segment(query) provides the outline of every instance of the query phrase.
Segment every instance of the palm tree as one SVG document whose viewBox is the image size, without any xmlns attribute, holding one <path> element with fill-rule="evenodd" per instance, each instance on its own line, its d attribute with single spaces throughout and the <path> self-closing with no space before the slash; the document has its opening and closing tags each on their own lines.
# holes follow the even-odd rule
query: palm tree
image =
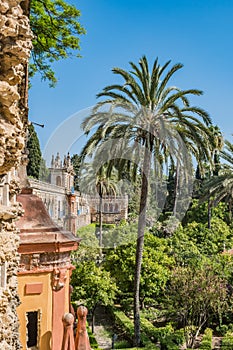
<svg viewBox="0 0 233 350">
<path fill-rule="evenodd" d="M 176 64 L 169 69 L 170 60 L 161 67 L 156 58 L 151 72 L 147 60 L 144 55 L 137 65 L 130 61 L 132 71 L 128 72 L 120 68 L 114 68 L 113 73 L 123 78 L 123 84 L 116 84 L 106 87 L 96 96 L 105 98 L 95 106 L 92 114 L 85 119 L 83 123 L 84 132 L 88 133 L 95 128 L 83 151 L 83 155 L 93 153 L 96 149 L 110 153 L 109 160 L 114 158 L 123 166 L 130 163 L 131 167 L 140 166 L 142 176 L 139 214 L 134 286 L 134 312 L 135 346 L 140 346 L 140 306 L 139 302 L 140 282 L 140 277 L 144 243 L 144 233 L 146 225 L 146 211 L 148 196 L 149 179 L 151 174 L 151 165 L 156 164 L 161 169 L 160 165 L 170 157 L 175 157 L 177 162 L 181 166 L 190 161 L 189 153 L 193 154 L 198 161 L 204 155 L 206 159 L 210 158 L 209 149 L 209 132 L 207 126 L 211 124 L 210 116 L 199 107 L 190 106 L 188 95 L 202 95 L 201 91 L 196 89 L 182 90 L 174 86 L 167 86 L 174 73 L 183 67 L 182 64 Z M 185 153 L 184 143 L 187 148 Z"/>
<path fill-rule="evenodd" d="M 220 157 L 224 159 L 228 163 L 222 164 L 222 168 L 218 171 L 218 175 L 213 176 L 206 181 L 202 189 L 201 202 L 208 200 L 208 203 L 211 208 L 215 206 L 224 199 L 228 204 L 229 208 L 229 222 L 231 222 L 232 216 L 233 191 L 233 144 L 225 139 L 225 149 L 222 151 L 220 151 Z"/>
<path fill-rule="evenodd" d="M 223 136 L 221 132 L 219 127 L 216 125 L 217 126 L 212 126 L 209 128 L 213 138 L 212 144 L 213 143 L 212 155 L 213 165 L 213 174 L 214 176 L 218 176 L 218 173 L 220 169 L 220 152 L 222 149 L 224 145 L 224 141 Z"/>
<path fill-rule="evenodd" d="M 85 164 L 81 166 L 80 180 L 79 188 L 80 186 L 81 191 L 91 195 L 97 195 L 99 198 L 99 206 L 98 210 L 99 216 L 99 230 L 98 234 L 99 236 L 100 258 L 102 258 L 102 244 L 103 222 L 103 197 L 106 195 L 111 195 L 115 196 L 117 191 L 117 187 L 116 172 L 114 171 L 111 172 L 111 177 L 106 165 L 101 165 L 96 167 L 94 163 L 88 163 L 90 164 Z"/>
<path fill-rule="evenodd" d="M 218 176 L 221 169 L 220 158 L 220 153 L 223 148 L 224 144 L 224 139 L 219 127 L 211 125 L 209 128 L 211 140 L 211 147 L 210 151 L 211 157 L 211 163 L 206 165 L 203 161 L 205 167 L 204 176 L 200 177 L 199 182 L 200 202 L 203 202 L 204 198 L 208 200 L 207 211 L 208 211 L 207 215 L 208 219 L 208 228 L 211 229 L 212 210 L 213 204 L 209 195 L 208 194 L 210 186 L 209 181 L 212 183 L 212 181 L 215 182 Z M 204 189 L 202 187 L 204 183 Z M 208 182 L 205 184 L 206 180 Z"/>
</svg>

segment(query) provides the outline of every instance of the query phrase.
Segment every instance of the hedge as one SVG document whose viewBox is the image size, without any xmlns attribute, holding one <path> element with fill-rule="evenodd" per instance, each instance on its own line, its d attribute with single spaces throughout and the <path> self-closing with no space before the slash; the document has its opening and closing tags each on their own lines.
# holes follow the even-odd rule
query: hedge
<svg viewBox="0 0 233 350">
<path fill-rule="evenodd" d="M 199 349 L 206 350 L 212 350 L 212 339 L 213 333 L 212 329 L 208 328 L 206 328 L 200 345 Z"/>
<path fill-rule="evenodd" d="M 222 339 L 221 345 L 221 349 L 233 349 L 233 333 L 231 332 L 227 332 L 225 336 Z"/>
<path fill-rule="evenodd" d="M 141 339 L 144 346 L 144 349 L 149 350 L 154 350 L 158 349 L 165 350 L 179 350 L 180 346 L 184 343 L 184 334 L 183 330 L 175 331 L 171 325 L 167 325 L 166 327 L 162 327 L 158 328 L 154 327 L 153 324 L 146 319 L 141 316 Z M 124 330 L 131 342 L 133 341 L 134 333 L 134 326 L 132 320 L 127 317 L 122 311 L 117 310 L 113 310 L 116 325 L 121 329 Z M 155 344 L 158 343 L 158 345 Z"/>
<path fill-rule="evenodd" d="M 185 339 L 184 338 L 184 334 L 183 330 L 180 330 L 174 331 L 173 327 L 169 324 L 164 327 L 162 327 L 156 328 L 151 322 L 146 319 L 142 317 L 141 318 L 141 328 L 142 332 L 147 334 L 147 335 L 152 341 L 161 343 L 160 344 L 161 350 L 179 350 L 180 346 L 184 343 Z"/>
<path fill-rule="evenodd" d="M 124 312 L 117 310 L 113 310 L 113 312 L 115 320 L 116 325 L 126 333 L 130 341 L 133 342 L 134 334 L 134 325 L 131 319 L 128 318 L 124 313 Z M 142 342 L 145 350 L 152 350 L 161 349 L 155 345 L 149 338 L 147 335 L 142 332 L 141 337 Z M 127 350 L 133 350 L 137 348 L 135 348 L 131 348 Z"/>
</svg>

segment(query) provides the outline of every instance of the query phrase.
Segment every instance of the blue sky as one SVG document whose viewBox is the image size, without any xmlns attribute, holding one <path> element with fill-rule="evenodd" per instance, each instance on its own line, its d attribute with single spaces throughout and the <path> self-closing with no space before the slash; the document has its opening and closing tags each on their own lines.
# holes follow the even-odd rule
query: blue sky
<svg viewBox="0 0 233 350">
<path fill-rule="evenodd" d="M 233 0 L 156 0 L 152 1 L 140 0 L 72 0 L 74 4 L 81 10 L 82 15 L 80 21 L 87 31 L 86 35 L 81 37 L 81 52 L 82 58 L 74 58 L 57 62 L 54 67 L 59 81 L 55 89 L 50 89 L 46 83 L 40 81 L 40 76 L 33 78 L 32 85 L 29 95 L 29 119 L 35 122 L 46 124 L 44 129 L 36 128 L 42 148 L 43 149 L 54 131 L 61 123 L 72 115 L 79 111 L 92 106 L 96 103 L 96 95 L 105 86 L 116 82 L 116 78 L 110 70 L 114 67 L 129 68 L 128 61 L 138 62 L 142 55 L 146 55 L 151 64 L 157 56 L 161 64 L 171 59 L 173 64 L 180 62 L 184 64 L 184 68 L 176 74 L 173 83 L 182 89 L 191 88 L 197 88 L 204 91 L 204 95 L 193 100 L 194 104 L 201 106 L 209 112 L 214 123 L 220 127 L 225 137 L 231 140 L 233 110 L 232 106 L 233 98 Z M 76 153 L 80 152 L 77 145 Z M 59 151 L 59 141 L 56 149 Z"/>
</svg>

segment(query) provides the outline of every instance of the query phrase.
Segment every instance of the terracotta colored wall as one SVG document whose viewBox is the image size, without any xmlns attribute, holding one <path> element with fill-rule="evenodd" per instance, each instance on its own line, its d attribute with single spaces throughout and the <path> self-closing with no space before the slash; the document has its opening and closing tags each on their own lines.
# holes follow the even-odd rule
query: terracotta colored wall
<svg viewBox="0 0 233 350">
<path fill-rule="evenodd" d="M 18 291 L 21 301 L 21 305 L 17 308 L 17 312 L 19 320 L 20 326 L 20 339 L 24 350 L 26 350 L 26 346 L 27 320 L 26 313 L 32 311 L 39 311 L 41 317 L 39 329 L 39 335 L 40 339 L 39 348 L 41 350 L 51 350 L 52 338 L 52 299 L 51 276 L 51 272 L 47 272 L 45 273 L 21 274 L 18 275 Z M 41 290 L 41 285 L 37 283 L 42 283 L 42 293 Z"/>
</svg>

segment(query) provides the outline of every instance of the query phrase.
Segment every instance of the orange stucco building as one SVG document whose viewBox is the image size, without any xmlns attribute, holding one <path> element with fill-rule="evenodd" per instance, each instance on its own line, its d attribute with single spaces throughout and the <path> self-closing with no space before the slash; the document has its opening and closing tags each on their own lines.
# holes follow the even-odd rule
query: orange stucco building
<svg viewBox="0 0 233 350">
<path fill-rule="evenodd" d="M 63 333 L 63 327 L 62 318 L 64 314 L 70 311 L 70 278 L 73 267 L 70 256 L 72 250 L 77 250 L 79 243 L 79 239 L 70 232 L 62 230 L 56 226 L 48 214 L 42 201 L 39 197 L 33 195 L 29 189 L 25 189 L 17 198 L 24 210 L 24 216 L 21 217 L 17 224 L 20 231 L 20 245 L 18 251 L 20 254 L 20 265 L 18 275 L 18 292 L 21 302 L 17 309 L 18 316 L 20 324 L 20 340 L 24 350 L 28 349 L 35 350 L 57 350 L 61 349 Z"/>
</svg>

